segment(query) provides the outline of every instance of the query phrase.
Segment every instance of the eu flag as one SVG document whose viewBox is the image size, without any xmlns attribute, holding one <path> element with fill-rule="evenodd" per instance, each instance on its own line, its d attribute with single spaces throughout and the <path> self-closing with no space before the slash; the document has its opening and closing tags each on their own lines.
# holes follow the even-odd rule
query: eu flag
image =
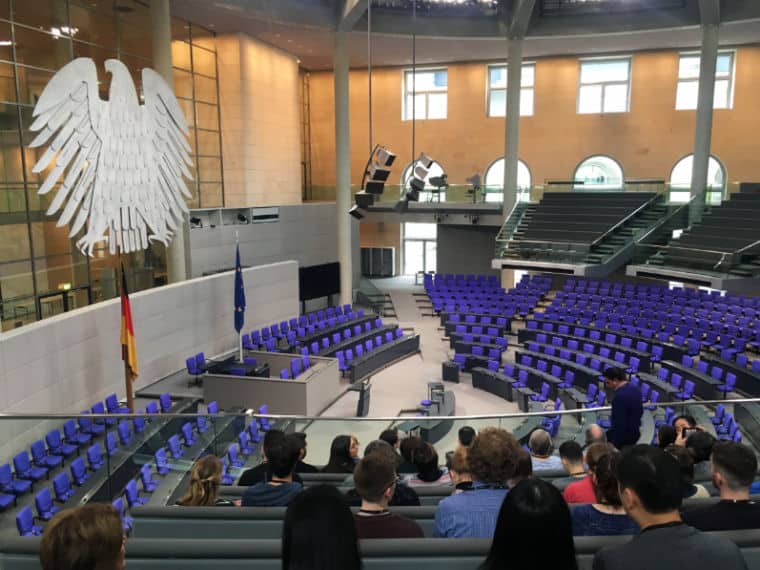
<svg viewBox="0 0 760 570">
<path fill-rule="evenodd" d="M 239 245 L 238 244 L 236 251 L 235 280 L 234 287 L 235 308 L 234 317 L 234 325 L 237 332 L 240 333 L 244 325 L 246 304 L 245 297 L 245 293 L 239 249 Z"/>
</svg>

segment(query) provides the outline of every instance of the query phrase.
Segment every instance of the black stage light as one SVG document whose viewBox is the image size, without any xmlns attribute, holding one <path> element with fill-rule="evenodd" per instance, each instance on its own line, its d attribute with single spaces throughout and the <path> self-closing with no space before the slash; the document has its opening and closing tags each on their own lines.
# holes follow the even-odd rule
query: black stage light
<svg viewBox="0 0 760 570">
<path fill-rule="evenodd" d="M 384 167 L 374 163 L 370 165 L 369 172 L 369 179 L 372 181 L 380 181 L 385 182 L 388 178 L 390 173 L 390 169 Z"/>
<path fill-rule="evenodd" d="M 365 212 L 359 206 L 355 205 L 348 211 L 350 215 L 358 220 L 361 220 L 364 216 Z"/>
<path fill-rule="evenodd" d="M 374 204 L 374 198 L 373 194 L 365 192 L 359 192 L 355 194 L 355 201 L 358 206 L 363 209 L 367 209 Z"/>
<path fill-rule="evenodd" d="M 389 167 L 392 165 L 396 157 L 396 155 L 384 147 L 380 147 L 377 151 L 375 159 L 380 166 Z"/>
<path fill-rule="evenodd" d="M 364 186 L 364 190 L 369 193 L 373 194 L 377 194 L 379 195 L 383 193 L 384 189 L 384 182 L 374 181 L 368 180 Z"/>
<path fill-rule="evenodd" d="M 408 201 L 412 201 L 416 202 L 419 201 L 419 191 L 416 187 L 411 187 L 405 194 L 405 199 Z"/>
</svg>

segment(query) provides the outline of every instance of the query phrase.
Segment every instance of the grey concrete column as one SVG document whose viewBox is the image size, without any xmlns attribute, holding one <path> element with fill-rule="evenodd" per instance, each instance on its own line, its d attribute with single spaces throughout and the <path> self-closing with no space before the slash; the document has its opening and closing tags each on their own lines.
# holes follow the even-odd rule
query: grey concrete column
<svg viewBox="0 0 760 570">
<path fill-rule="evenodd" d="M 517 170 L 519 154 L 519 137 L 520 103 L 523 42 L 522 38 L 509 38 L 507 42 L 508 50 L 506 118 L 505 125 L 505 156 L 503 197 L 503 212 L 505 217 L 509 215 L 517 199 Z"/>
<path fill-rule="evenodd" d="M 700 58 L 700 72 L 698 86 L 698 100 L 697 104 L 691 188 L 691 196 L 705 193 L 710 153 L 713 112 L 715 78 L 717 59 L 719 33 L 717 24 L 702 25 L 702 42 Z M 701 220 L 702 204 L 700 200 L 690 208 L 690 224 Z"/>
<path fill-rule="evenodd" d="M 353 298 L 351 235 L 351 218 L 348 213 L 351 206 L 350 167 L 349 84 L 349 40 L 347 32 L 338 31 L 335 36 L 334 75 L 335 133 L 336 159 L 336 190 L 338 258 L 340 265 L 341 304 L 351 303 Z"/>
<path fill-rule="evenodd" d="M 153 69 L 162 76 L 173 90 L 173 76 L 172 61 L 170 0 L 151 0 L 152 49 L 153 63 Z M 188 216 L 184 216 L 182 226 L 177 231 L 170 245 L 167 249 L 167 264 L 168 282 L 173 283 L 186 280 L 189 274 L 189 223 Z"/>
</svg>

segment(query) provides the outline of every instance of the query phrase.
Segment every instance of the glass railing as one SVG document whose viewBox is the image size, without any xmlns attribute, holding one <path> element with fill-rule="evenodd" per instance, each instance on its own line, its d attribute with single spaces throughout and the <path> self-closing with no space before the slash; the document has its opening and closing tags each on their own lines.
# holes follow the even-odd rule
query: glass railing
<svg viewBox="0 0 760 570">
<path fill-rule="evenodd" d="M 431 403 L 422 401 L 418 407 L 400 410 L 397 416 L 367 418 L 309 417 L 240 413 L 198 414 L 192 413 L 87 415 L 81 416 L 8 414 L 0 417 L 5 457 L 0 462 L 13 464 L 13 458 L 20 452 L 40 447 L 33 442 L 47 439 L 48 452 L 28 469 L 17 464 L 13 481 L 35 480 L 33 493 L 20 493 L 17 507 L 0 514 L 7 522 L 12 521 L 18 509 L 33 504 L 35 495 L 46 486 L 64 508 L 90 501 L 114 501 L 136 486 L 139 502 L 155 506 L 174 504 L 186 491 L 193 462 L 208 453 L 225 459 L 224 481 L 226 486 L 234 486 L 243 471 L 260 463 L 261 440 L 268 429 L 281 429 L 286 432 L 305 432 L 309 448 L 304 461 L 319 468 L 327 463 L 331 443 L 336 436 L 347 435 L 358 439 L 360 454 L 367 444 L 388 428 L 398 428 L 400 437 L 415 435 L 433 444 L 443 465 L 447 451 L 456 449 L 458 429 L 466 425 L 478 430 L 488 427 L 504 428 L 524 444 L 532 431 L 542 426 L 554 433 L 556 442 L 575 439 L 583 445 L 589 425 L 609 421 L 610 407 L 555 410 L 555 404 L 531 402 L 533 412 L 492 415 L 452 416 L 440 414 L 435 400 Z M 720 439 L 732 439 L 754 444 L 760 436 L 760 398 L 662 403 L 647 406 L 642 419 L 640 443 L 653 443 L 658 426 L 683 413 L 693 416 L 702 430 Z M 55 429 L 66 439 L 60 446 L 48 436 Z M 69 497 L 59 495 L 67 486 L 71 487 Z M 307 485 L 320 478 L 304 477 Z M 561 392 L 560 400 L 573 403 Z M 333 484 L 342 484 L 342 479 L 334 477 Z M 240 492 L 231 487 L 225 494 Z M 77 429 L 69 433 L 72 422 Z"/>
<path fill-rule="evenodd" d="M 452 184 L 438 191 L 432 188 L 428 188 L 420 193 L 418 203 L 434 206 L 439 203 L 452 204 L 488 204 L 496 207 L 503 202 L 503 186 L 483 186 L 476 190 L 470 184 Z M 376 196 L 376 205 L 391 206 L 397 203 L 403 196 L 407 189 L 400 185 L 386 184 L 383 194 Z M 334 185 L 324 185 L 320 186 L 314 185 L 307 194 L 306 202 L 335 201 L 336 190 Z M 519 200 L 528 201 L 531 196 L 531 189 L 525 188 L 519 190 Z M 351 185 L 351 191 L 352 195 L 362 189 L 357 185 Z"/>
</svg>

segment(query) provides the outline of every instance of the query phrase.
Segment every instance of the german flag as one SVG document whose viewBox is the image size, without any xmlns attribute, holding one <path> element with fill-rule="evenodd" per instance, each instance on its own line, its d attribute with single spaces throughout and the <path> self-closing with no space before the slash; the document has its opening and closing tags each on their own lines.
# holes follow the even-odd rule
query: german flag
<svg viewBox="0 0 760 570">
<path fill-rule="evenodd" d="M 138 369 L 134 330 L 130 302 L 128 295 L 127 284 L 123 266 L 122 268 L 121 307 L 121 333 L 122 359 L 129 369 L 133 381 L 138 374 Z"/>
</svg>

